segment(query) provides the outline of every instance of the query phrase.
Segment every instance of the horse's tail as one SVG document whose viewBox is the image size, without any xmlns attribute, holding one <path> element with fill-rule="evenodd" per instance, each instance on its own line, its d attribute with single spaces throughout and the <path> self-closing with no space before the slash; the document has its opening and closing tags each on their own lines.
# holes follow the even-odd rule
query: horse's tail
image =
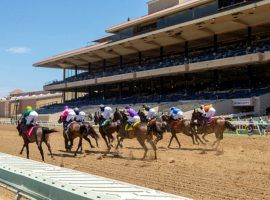
<svg viewBox="0 0 270 200">
<path fill-rule="evenodd" d="M 81 133 L 86 133 L 86 134 L 91 136 L 91 137 L 95 139 L 99 139 L 99 136 L 95 130 L 94 127 L 92 127 L 90 128 L 94 130 L 91 130 L 93 131 L 89 130 L 89 128 L 88 126 L 92 126 L 90 125 L 82 124 L 84 125 L 81 125 L 80 129 Z M 92 131 L 90 132 L 93 134 L 89 134 L 89 131 Z"/>
<path fill-rule="evenodd" d="M 50 129 L 46 127 L 42 127 L 42 130 L 44 134 L 50 134 L 55 132 L 59 132 L 58 131 L 54 129 Z"/>
<path fill-rule="evenodd" d="M 225 124 L 226 128 L 230 130 L 235 132 L 236 131 L 236 127 L 231 123 L 229 121 L 225 121 Z"/>
</svg>

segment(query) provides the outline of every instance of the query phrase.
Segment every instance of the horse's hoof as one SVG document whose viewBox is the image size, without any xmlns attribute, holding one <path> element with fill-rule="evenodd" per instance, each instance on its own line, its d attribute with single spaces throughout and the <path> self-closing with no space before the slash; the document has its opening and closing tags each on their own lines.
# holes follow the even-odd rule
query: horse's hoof
<svg viewBox="0 0 270 200">
<path fill-rule="evenodd" d="M 95 148 L 95 146 L 91 146 L 91 148 Z"/>
</svg>

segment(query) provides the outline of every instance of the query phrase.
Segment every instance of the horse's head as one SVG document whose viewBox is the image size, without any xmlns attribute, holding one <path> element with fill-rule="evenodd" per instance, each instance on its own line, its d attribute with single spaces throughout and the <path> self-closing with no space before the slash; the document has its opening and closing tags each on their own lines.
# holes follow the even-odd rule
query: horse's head
<svg viewBox="0 0 270 200">
<path fill-rule="evenodd" d="M 168 122 L 170 118 L 168 115 L 164 114 L 163 113 L 160 117 L 164 122 L 168 123 Z"/>
<path fill-rule="evenodd" d="M 23 131 L 23 126 L 22 128 L 23 124 L 22 126 L 20 119 L 19 121 L 18 119 L 16 128 L 18 131 L 20 136 L 21 136 Z"/>
<path fill-rule="evenodd" d="M 100 120 L 98 119 L 100 118 L 98 113 L 96 112 L 95 111 L 94 117 L 94 121 L 95 125 L 98 125 Z"/>
<path fill-rule="evenodd" d="M 138 112 L 139 117 L 140 117 L 142 122 L 147 122 L 147 117 L 144 112 L 143 113 L 140 109 Z"/>
<path fill-rule="evenodd" d="M 123 116 L 122 111 L 117 108 L 116 107 L 116 111 L 114 113 L 114 121 L 116 121 L 120 120 L 120 122 L 123 118 Z"/>
<path fill-rule="evenodd" d="M 60 124 L 64 122 L 62 121 L 64 121 L 62 116 L 60 116 L 58 120 L 59 125 Z"/>
<path fill-rule="evenodd" d="M 193 110 L 191 121 L 193 121 L 193 122 L 197 120 L 198 122 L 203 121 L 204 117 L 204 113 L 199 109 L 194 109 L 194 112 Z"/>
<path fill-rule="evenodd" d="M 96 140 L 100 139 L 99 138 L 99 136 L 96 131 L 94 127 L 90 125 L 88 127 L 88 134 L 93 138 Z"/>
</svg>

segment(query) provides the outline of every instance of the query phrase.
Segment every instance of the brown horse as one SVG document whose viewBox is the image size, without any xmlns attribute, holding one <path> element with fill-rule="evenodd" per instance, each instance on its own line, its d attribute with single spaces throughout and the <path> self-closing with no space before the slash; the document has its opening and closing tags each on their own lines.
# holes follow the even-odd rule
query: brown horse
<svg viewBox="0 0 270 200">
<path fill-rule="evenodd" d="M 128 118 L 124 111 L 119 111 L 117 108 L 114 114 L 114 119 L 118 121 L 119 120 L 120 122 L 117 139 L 118 139 L 118 143 L 116 147 L 117 150 L 119 146 L 122 146 L 122 143 L 124 139 L 132 139 L 136 138 L 139 143 L 143 148 L 145 152 L 144 153 L 143 160 L 146 157 L 148 149 L 145 143 L 146 140 L 152 147 L 155 153 L 155 157 L 154 158 L 156 161 L 157 157 L 157 152 L 156 154 L 157 149 L 156 146 L 152 140 L 152 135 L 148 134 L 147 124 L 142 122 L 137 125 L 138 126 L 133 127 L 134 130 L 130 131 L 126 131 L 126 127 Z"/>
<path fill-rule="evenodd" d="M 170 131 L 172 135 L 170 139 L 170 141 L 168 147 L 169 149 L 171 146 L 172 140 L 175 138 L 179 146 L 179 150 L 181 147 L 181 145 L 179 140 L 177 136 L 177 133 L 183 133 L 183 134 L 192 138 L 193 144 L 196 144 L 194 138 L 194 137 L 201 141 L 202 142 L 200 138 L 196 135 L 192 134 L 190 127 L 191 121 L 186 119 L 176 120 L 174 120 L 171 116 L 163 115 L 162 116 L 163 121 L 167 122 L 168 128 Z"/>
<path fill-rule="evenodd" d="M 79 136 L 79 143 L 77 148 L 74 154 L 74 156 L 76 156 L 80 148 L 81 148 L 82 151 L 82 139 L 85 139 L 89 144 L 91 148 L 95 148 L 94 147 L 91 142 L 92 141 L 88 138 L 88 134 L 96 140 L 97 147 L 98 146 L 98 142 L 97 141 L 99 137 L 95 130 L 90 124 L 85 122 L 81 124 L 77 122 L 73 121 L 75 122 L 71 122 L 68 128 L 68 130 L 66 134 L 64 130 L 63 133 L 63 134 L 65 141 L 65 146 L 66 150 L 71 151 L 71 150 L 73 146 L 74 139 L 78 138 Z M 61 117 L 60 117 L 58 121 L 58 123 L 63 123 L 63 121 Z M 70 141 L 70 145 L 68 145 L 68 141 Z"/>
<path fill-rule="evenodd" d="M 210 122 L 206 122 L 204 115 L 200 110 L 196 109 L 195 109 L 192 115 L 192 121 L 195 126 L 195 128 L 190 129 L 193 130 L 192 132 L 196 131 L 199 134 L 203 134 L 203 136 L 202 138 L 207 142 L 209 142 L 205 139 L 205 135 L 206 136 L 209 134 L 215 133 L 216 141 L 214 141 L 213 146 L 214 149 L 217 149 L 219 147 L 221 140 L 223 140 L 224 131 L 227 129 L 232 131 L 236 131 L 236 128 L 228 121 L 223 118 L 219 117 L 220 118 L 213 118 Z M 216 144 L 216 148 L 215 146 Z"/>
<path fill-rule="evenodd" d="M 154 142 L 156 144 L 161 140 L 163 139 L 163 136 L 167 129 L 167 123 L 160 118 L 158 117 L 156 117 L 150 120 L 148 120 L 144 112 L 143 112 L 139 110 L 138 113 L 138 114 L 140 117 L 142 122 L 147 123 L 148 131 L 148 133 L 153 135 L 157 137 L 156 138 Z"/>
<path fill-rule="evenodd" d="M 26 126 L 19 121 L 17 123 L 17 129 L 19 133 L 19 135 L 23 138 L 24 142 L 24 144 L 21 150 L 20 154 L 22 154 L 24 149 L 24 147 L 26 147 L 27 153 L 27 159 L 29 159 L 29 143 L 33 143 L 36 142 L 42 158 L 42 161 L 44 161 L 44 154 L 42 146 L 42 144 L 44 141 L 46 145 L 50 154 L 51 158 L 53 158 L 53 155 L 51 150 L 50 139 L 50 133 L 58 132 L 56 130 L 38 126 L 35 126 L 32 131 L 32 134 L 28 138 L 25 134 L 26 130 Z"/>
<path fill-rule="evenodd" d="M 113 145 L 111 144 L 114 140 L 113 134 L 117 132 L 119 127 L 118 128 L 118 124 L 114 119 L 113 121 L 109 121 L 106 125 L 103 125 L 103 123 L 105 120 L 97 111 L 94 116 L 94 119 L 95 125 L 99 125 L 99 131 L 101 135 L 105 142 L 108 149 L 108 152 L 110 152 L 111 148 Z"/>
</svg>

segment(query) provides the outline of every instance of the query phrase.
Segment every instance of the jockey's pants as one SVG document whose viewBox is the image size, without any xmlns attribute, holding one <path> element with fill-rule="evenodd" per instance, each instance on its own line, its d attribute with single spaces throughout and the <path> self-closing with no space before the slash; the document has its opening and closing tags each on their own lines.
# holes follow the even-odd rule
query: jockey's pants
<svg viewBox="0 0 270 200">
<path fill-rule="evenodd" d="M 178 113 L 173 115 L 172 118 L 175 120 L 182 118 L 183 118 L 183 113 L 182 112 L 178 112 Z"/>
<path fill-rule="evenodd" d="M 130 118 L 129 118 L 127 122 L 129 123 L 140 122 L 141 121 L 139 116 L 135 116 Z"/>
<path fill-rule="evenodd" d="M 147 119 L 152 119 L 155 115 L 156 113 L 154 109 L 150 109 L 148 113 L 147 114 Z"/>
</svg>

